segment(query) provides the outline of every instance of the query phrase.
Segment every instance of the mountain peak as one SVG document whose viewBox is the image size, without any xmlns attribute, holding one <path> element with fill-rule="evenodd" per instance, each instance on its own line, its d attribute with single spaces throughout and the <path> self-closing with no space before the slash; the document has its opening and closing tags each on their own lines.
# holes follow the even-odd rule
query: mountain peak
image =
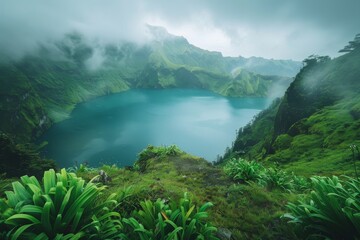
<svg viewBox="0 0 360 240">
<path fill-rule="evenodd" d="M 180 39 L 184 41 L 189 42 L 185 38 L 181 36 L 177 36 L 169 33 L 166 28 L 165 28 L 161 26 L 155 26 L 147 24 L 146 26 L 150 35 L 153 39 L 157 41 L 172 40 L 178 40 Z"/>
</svg>

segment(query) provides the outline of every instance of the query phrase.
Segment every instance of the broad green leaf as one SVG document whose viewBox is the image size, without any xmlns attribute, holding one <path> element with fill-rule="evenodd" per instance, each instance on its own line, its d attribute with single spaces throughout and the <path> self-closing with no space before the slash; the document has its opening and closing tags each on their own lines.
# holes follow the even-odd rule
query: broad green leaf
<svg viewBox="0 0 360 240">
<path fill-rule="evenodd" d="M 53 231 L 56 232 L 62 232 L 63 230 L 63 225 L 67 224 L 62 221 L 62 216 L 61 214 L 57 214 L 54 225 L 53 226 Z"/>
<path fill-rule="evenodd" d="M 11 240 L 17 240 L 21 235 L 21 234 L 29 228 L 35 225 L 37 223 L 33 223 L 31 224 L 27 224 L 19 227 L 14 233 L 11 238 Z"/>
<path fill-rule="evenodd" d="M 54 202 L 55 207 L 56 211 L 60 211 L 59 210 L 61 206 L 62 200 L 63 200 L 66 193 L 66 190 L 62 182 L 58 181 L 60 182 L 57 182 L 56 186 Z"/>
<path fill-rule="evenodd" d="M 40 234 L 36 236 L 33 240 L 47 240 L 50 238 L 44 233 L 40 233 Z"/>
<path fill-rule="evenodd" d="M 71 227 L 73 233 L 74 232 L 75 232 L 78 227 L 78 225 L 84 212 L 84 209 L 82 208 L 80 209 L 76 212 L 76 213 L 74 217 L 74 221 L 73 219 Z"/>
<path fill-rule="evenodd" d="M 27 184 L 27 185 L 34 194 L 37 193 L 41 193 L 42 191 L 41 187 L 38 186 L 32 183 L 31 183 Z"/>
<path fill-rule="evenodd" d="M 69 189 L 68 190 L 65 196 L 62 201 L 61 208 L 60 206 L 59 214 L 63 214 L 65 209 L 67 206 L 72 193 L 73 187 L 72 187 Z"/>
<path fill-rule="evenodd" d="M 8 200 L 8 203 L 10 207 L 15 208 L 16 204 L 20 201 L 19 200 L 17 196 L 14 192 L 10 191 L 5 191 L 6 196 Z"/>
<path fill-rule="evenodd" d="M 53 230 L 50 220 L 51 222 L 50 215 L 51 214 L 50 212 L 52 203 L 50 202 L 46 202 L 43 208 L 43 211 L 41 215 L 41 223 L 44 228 L 44 230 L 47 234 L 49 236 L 53 234 Z"/>
<path fill-rule="evenodd" d="M 37 178 L 33 176 L 29 177 L 26 175 L 21 177 L 21 181 L 26 185 L 27 185 L 31 184 L 37 186 L 35 187 L 41 188 L 41 186 L 37 179 L 35 179 Z"/>
<path fill-rule="evenodd" d="M 120 214 L 117 212 L 111 212 L 107 213 L 99 217 L 98 220 L 101 221 L 106 220 L 104 219 L 112 217 L 116 217 L 120 218 Z"/>
<path fill-rule="evenodd" d="M 28 214 L 23 214 L 22 212 L 21 214 L 17 214 L 13 215 L 6 220 L 5 223 L 8 224 L 13 225 L 17 225 L 22 221 L 29 221 L 29 222 L 37 224 L 41 222 L 40 221 L 34 217 Z"/>
<path fill-rule="evenodd" d="M 213 203 L 209 202 L 208 202 L 204 204 L 200 207 L 199 212 L 203 212 L 207 210 L 208 208 L 213 206 Z"/>
<path fill-rule="evenodd" d="M 188 211 L 186 214 L 185 218 L 186 217 L 187 220 L 189 218 L 195 207 L 195 205 L 193 205 Z"/>
<path fill-rule="evenodd" d="M 26 205 L 24 206 L 20 209 L 20 213 L 34 213 L 41 214 L 43 210 L 43 208 L 39 206 L 31 205 Z"/>
<path fill-rule="evenodd" d="M 68 210 L 63 217 L 64 221 L 67 222 L 74 218 L 75 215 L 80 208 L 85 208 L 89 205 L 90 205 L 97 195 L 98 193 L 98 189 L 94 186 L 91 188 L 89 188 L 80 195 L 71 205 Z"/>
<path fill-rule="evenodd" d="M 183 235 L 183 239 L 190 239 L 190 236 L 194 233 L 196 232 L 196 227 L 195 225 L 197 221 L 196 219 L 192 219 L 190 223 L 184 228 Z"/>
<path fill-rule="evenodd" d="M 182 230 L 184 229 L 181 227 L 177 227 L 169 234 L 168 235 L 166 238 L 168 240 L 178 239 L 177 238 L 177 233 Z"/>
<path fill-rule="evenodd" d="M 17 182 L 13 182 L 12 185 L 15 195 L 17 195 L 19 200 L 31 199 L 31 195 L 30 194 L 26 189 L 20 182 L 16 181 Z"/>
<path fill-rule="evenodd" d="M 53 169 L 49 169 L 51 170 L 45 171 L 43 179 L 44 187 L 44 192 L 47 194 L 49 194 L 52 188 L 56 186 L 56 175 L 54 170 Z"/>
</svg>

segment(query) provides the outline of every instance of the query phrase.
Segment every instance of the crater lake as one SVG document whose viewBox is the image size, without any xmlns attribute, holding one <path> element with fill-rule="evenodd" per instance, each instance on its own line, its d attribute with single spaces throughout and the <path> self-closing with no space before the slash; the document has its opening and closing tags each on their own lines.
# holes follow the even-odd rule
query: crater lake
<svg viewBox="0 0 360 240">
<path fill-rule="evenodd" d="M 48 145 L 43 149 L 43 154 L 47 157 L 55 160 L 60 167 L 69 167 L 82 163 L 86 163 L 94 167 L 104 164 L 115 164 L 119 166 L 126 166 L 131 165 L 136 161 L 138 153 L 148 145 L 170 145 L 175 144 L 188 153 L 204 158 L 209 161 L 214 161 L 218 155 L 222 155 L 227 146 L 231 146 L 237 130 L 250 122 L 255 115 L 268 106 L 271 101 L 267 98 L 229 98 L 205 90 L 191 89 L 136 89 L 120 93 L 100 97 L 77 105 L 69 119 L 55 124 L 41 137 L 40 141 L 47 141 Z"/>
</svg>

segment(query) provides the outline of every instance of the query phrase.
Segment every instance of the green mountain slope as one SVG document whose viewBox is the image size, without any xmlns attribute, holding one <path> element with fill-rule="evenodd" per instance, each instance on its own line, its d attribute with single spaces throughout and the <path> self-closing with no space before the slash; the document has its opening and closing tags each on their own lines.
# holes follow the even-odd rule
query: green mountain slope
<svg viewBox="0 0 360 240">
<path fill-rule="evenodd" d="M 219 53 L 206 51 L 189 44 L 186 39 L 171 35 L 161 28 L 149 27 L 154 39 L 147 44 L 140 46 L 134 43 L 124 42 L 117 44 L 94 44 L 79 33 L 69 33 L 61 40 L 52 44 L 41 45 L 37 51 L 16 62 L 0 62 L 0 113 L 2 117 L 0 121 L 0 131 L 14 135 L 18 141 L 25 141 L 34 140 L 53 123 L 67 118 L 76 104 L 94 97 L 123 91 L 133 88 L 198 88 L 207 89 L 220 94 L 237 97 L 248 96 L 267 96 L 274 85 L 287 85 L 292 81 L 290 77 L 269 76 L 261 75 L 241 68 L 240 63 L 235 59 L 225 58 Z M 297 62 L 288 62 L 296 70 Z"/>
<path fill-rule="evenodd" d="M 247 58 L 241 57 L 223 57 L 220 52 L 213 52 L 204 50 L 188 43 L 188 42 L 185 38 L 172 35 L 167 32 L 166 29 L 159 27 L 149 26 L 150 31 L 154 34 L 154 41 L 150 44 L 153 51 L 152 57 L 155 63 L 171 63 L 177 65 L 190 67 L 192 69 L 198 67 L 214 72 L 227 73 L 225 74 L 233 73 L 240 69 L 244 69 L 248 71 L 264 75 L 273 75 L 291 77 L 295 76 L 300 69 L 302 63 L 290 60 L 282 60 L 266 59 L 259 57 L 253 57 Z"/>
<path fill-rule="evenodd" d="M 225 157 L 237 155 L 254 159 L 263 159 L 273 162 L 281 163 L 282 166 L 299 174 L 309 175 L 316 174 L 354 174 L 353 159 L 353 153 L 349 147 L 352 143 L 358 146 L 360 142 L 360 64 L 360 48 L 332 60 L 326 57 L 310 57 L 304 61 L 304 66 L 286 92 L 285 96 L 255 118 L 253 122 L 239 131 L 238 135 L 231 149 L 226 153 Z"/>
</svg>

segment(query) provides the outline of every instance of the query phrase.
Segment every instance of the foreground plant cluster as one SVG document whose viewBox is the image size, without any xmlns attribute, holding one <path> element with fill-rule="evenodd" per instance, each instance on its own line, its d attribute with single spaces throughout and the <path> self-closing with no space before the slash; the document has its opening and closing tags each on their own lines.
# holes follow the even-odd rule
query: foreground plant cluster
<svg viewBox="0 0 360 240">
<path fill-rule="evenodd" d="M 289 203 L 288 206 L 290 213 L 283 216 L 291 220 L 289 221 L 297 226 L 298 236 L 316 238 L 325 237 L 333 239 L 358 239 L 360 236 L 360 181 L 349 177 L 342 180 L 334 176 L 332 178 L 324 177 L 312 177 L 313 189 L 310 194 L 304 197 L 296 203 Z"/>
<path fill-rule="evenodd" d="M 205 161 L 188 155 L 175 146 L 163 147 L 150 146 L 139 154 L 139 158 L 130 171 L 113 166 L 104 166 L 100 169 L 114 177 L 113 183 L 102 184 L 96 175 L 99 170 L 82 165 L 78 168 L 63 169 L 58 172 L 52 169 L 45 171 L 40 182 L 35 176 L 22 176 L 19 181 L 14 181 L 0 200 L 0 239 L 161 239 L 247 239 L 252 238 L 275 239 L 356 239 L 360 237 L 360 181 L 350 177 L 322 177 L 316 176 L 309 179 L 290 174 L 276 167 L 267 167 L 257 162 L 240 159 L 230 159 L 222 168 L 212 166 Z M 186 190 L 193 193 L 187 195 Z M 217 182 L 212 183 L 214 177 Z"/>
<path fill-rule="evenodd" d="M 233 180 L 241 182 L 245 182 L 252 181 L 257 183 L 269 189 L 279 188 L 283 190 L 294 191 L 299 191 L 308 189 L 310 185 L 306 178 L 297 176 L 293 173 L 290 174 L 283 170 L 273 167 L 266 168 L 261 164 L 257 162 L 253 161 L 249 161 L 242 159 L 237 159 L 233 158 L 228 161 L 224 167 L 225 173 L 230 176 Z"/>
<path fill-rule="evenodd" d="M 73 173 L 68 173 L 64 168 L 58 173 L 51 169 L 44 173 L 42 184 L 34 177 L 23 176 L 20 181 L 12 182 L 13 191 L 6 191 L 6 199 L 2 199 L 0 203 L 0 224 L 2 231 L 2 238 L 17 239 L 217 239 L 214 235 L 217 229 L 206 222 L 208 215 L 206 211 L 213 204 L 207 203 L 197 209 L 186 194 L 178 202 L 166 203 L 160 199 L 154 202 L 147 200 L 140 202 L 141 208 L 133 212 L 129 218 L 121 218 L 120 213 L 114 210 L 120 204 L 113 193 L 105 201 L 101 201 L 101 195 L 105 187 L 99 187 L 91 181 L 87 183 Z"/>
<path fill-rule="evenodd" d="M 305 192 L 305 194 L 298 195 L 300 199 L 296 202 L 287 204 L 288 213 L 284 214 L 282 217 L 295 227 L 294 231 L 300 239 L 322 239 L 326 238 L 335 239 L 358 239 L 360 236 L 360 180 L 346 176 L 342 176 L 342 180 L 335 176 L 331 177 L 325 177 L 315 176 L 310 178 L 311 184 L 305 178 L 299 177 L 293 174 L 289 174 L 282 170 L 275 168 L 266 168 L 258 162 L 241 159 L 230 159 L 224 167 L 224 171 L 233 179 L 237 181 L 248 182 L 254 182 L 261 185 L 272 188 L 279 188 L 289 191 Z"/>
</svg>

